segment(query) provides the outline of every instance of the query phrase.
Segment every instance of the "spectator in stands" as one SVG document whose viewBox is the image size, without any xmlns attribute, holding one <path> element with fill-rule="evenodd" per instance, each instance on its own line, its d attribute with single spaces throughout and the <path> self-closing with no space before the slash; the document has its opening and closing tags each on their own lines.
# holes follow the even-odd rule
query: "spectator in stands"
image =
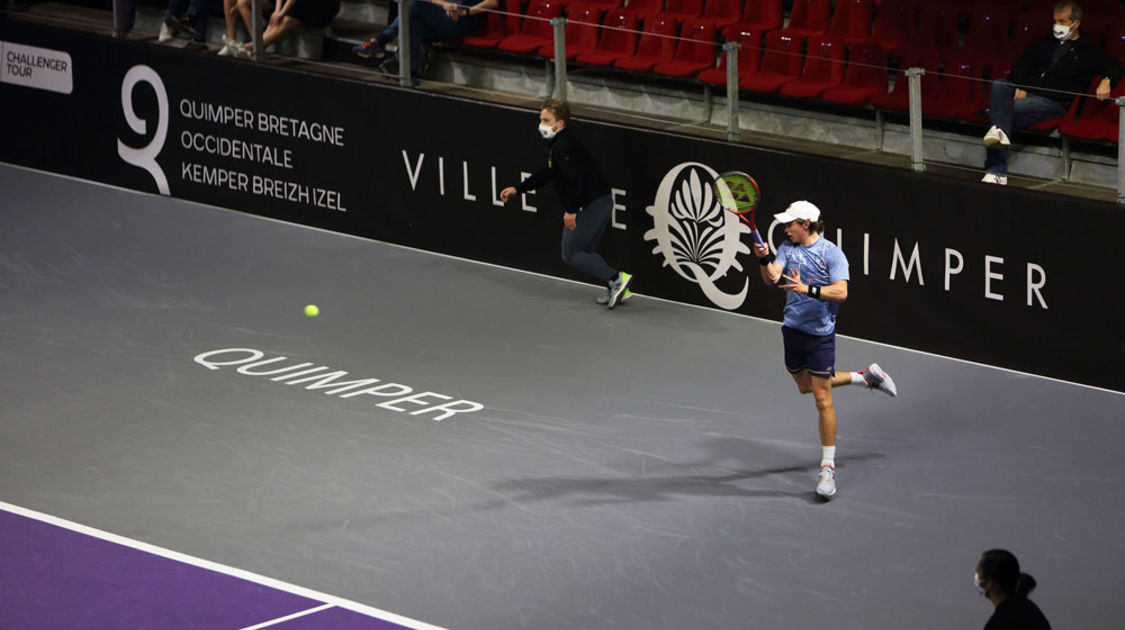
<svg viewBox="0 0 1125 630">
<path fill-rule="evenodd" d="M 340 10 L 340 0 L 263 0 L 263 9 L 269 12 L 268 23 L 264 29 L 262 43 L 264 47 L 272 45 L 294 28 L 301 26 L 320 28 L 327 26 Z M 240 17 L 248 33 L 252 31 L 252 0 L 224 0 L 224 9 L 227 31 L 223 39 L 223 48 L 217 53 L 221 56 L 232 56 L 249 57 L 253 46 L 252 41 L 240 44 L 237 39 L 236 24 L 236 16 Z"/>
<path fill-rule="evenodd" d="M 1036 580 L 1026 573 L 1021 573 L 1018 560 L 1011 552 L 1000 549 L 985 551 L 978 563 L 974 577 L 974 581 L 981 594 L 991 601 L 995 608 L 994 612 L 984 627 L 984 630 L 1050 630 L 1050 624 L 1037 605 L 1028 599 L 1028 595 L 1037 585 Z"/>
<path fill-rule="evenodd" d="M 123 38 L 129 34 L 133 28 L 135 24 L 137 0 L 125 0 L 119 4 L 116 2 L 110 2 L 114 12 L 114 36 Z"/>
<path fill-rule="evenodd" d="M 1079 31 L 1083 10 L 1074 2 L 1058 2 L 1054 8 L 1054 24 L 1052 32 L 1036 40 L 1019 58 L 1013 66 L 1010 80 L 997 79 L 991 86 L 989 116 L 991 126 L 983 138 L 983 143 L 988 147 L 983 182 L 1003 185 L 1007 183 L 1008 148 L 1013 127 L 1024 127 L 1061 117 L 1065 114 L 1076 93 L 1084 93 L 1095 75 L 1102 78 L 1096 89 L 1097 99 L 1109 98 L 1113 86 L 1122 76 L 1121 65 L 1105 55 L 1088 36 Z"/>
<path fill-rule="evenodd" d="M 444 0 L 410 0 L 408 7 L 410 19 L 411 59 L 414 64 L 412 74 L 417 77 L 422 73 L 423 45 L 438 40 L 465 35 L 475 30 L 482 22 L 485 12 L 497 8 L 500 0 L 458 0 L 451 2 Z M 353 48 L 356 55 L 365 58 L 385 55 L 387 44 L 398 37 L 399 25 L 402 16 L 397 16 L 380 34 Z"/>
<path fill-rule="evenodd" d="M 209 11 L 212 0 L 170 0 L 164 18 L 158 37 L 158 42 L 165 42 L 169 41 L 178 34 L 185 33 L 191 36 L 191 45 L 200 47 L 205 45 Z"/>
<path fill-rule="evenodd" d="M 630 274 L 613 269 L 595 250 L 610 223 L 613 206 L 611 192 L 592 156 L 583 145 L 571 126 L 569 106 L 564 100 L 547 99 L 540 110 L 538 131 L 547 144 L 547 164 L 518 185 L 505 188 L 500 193 L 501 201 L 506 203 L 516 195 L 540 188 L 551 182 L 563 209 L 563 226 L 561 248 L 563 261 L 587 276 L 597 280 L 607 287 L 607 293 L 596 300 L 611 309 L 629 297 Z"/>
</svg>

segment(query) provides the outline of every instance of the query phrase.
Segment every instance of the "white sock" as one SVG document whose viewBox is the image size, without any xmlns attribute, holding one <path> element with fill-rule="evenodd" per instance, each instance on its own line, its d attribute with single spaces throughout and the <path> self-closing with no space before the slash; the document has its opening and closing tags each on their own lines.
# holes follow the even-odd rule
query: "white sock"
<svg viewBox="0 0 1125 630">
<path fill-rule="evenodd" d="M 864 379 L 864 375 L 858 372 L 851 372 L 851 384 L 856 385 L 866 385 L 866 380 Z"/>
<path fill-rule="evenodd" d="M 834 459 L 836 450 L 836 446 L 822 446 L 822 455 L 821 468 L 825 465 L 830 465 L 834 470 L 835 466 Z"/>
</svg>

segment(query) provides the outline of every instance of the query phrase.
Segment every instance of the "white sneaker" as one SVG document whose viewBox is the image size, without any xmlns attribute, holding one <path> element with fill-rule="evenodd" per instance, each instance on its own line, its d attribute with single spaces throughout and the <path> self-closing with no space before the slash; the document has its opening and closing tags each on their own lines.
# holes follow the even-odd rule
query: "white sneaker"
<svg viewBox="0 0 1125 630">
<path fill-rule="evenodd" d="M 988 147 L 1005 146 L 1009 146 L 1011 143 L 1006 133 L 997 126 L 993 125 L 986 133 L 983 138 L 983 144 Z"/>
<path fill-rule="evenodd" d="M 893 380 L 877 363 L 873 363 L 865 370 L 860 371 L 869 389 L 881 391 L 893 397 L 897 396 L 897 389 Z"/>
<path fill-rule="evenodd" d="M 167 24 L 162 24 L 158 36 L 158 42 L 163 43 L 172 40 L 174 36 L 174 30 Z"/>
<path fill-rule="evenodd" d="M 233 47 L 237 43 L 233 40 L 230 39 L 225 33 L 222 37 L 222 46 L 218 52 L 218 56 L 232 56 L 234 52 Z"/>
<path fill-rule="evenodd" d="M 224 34 L 222 37 L 223 47 L 217 52 L 218 56 L 228 56 L 246 58 L 251 56 L 250 52 L 237 41 L 229 38 Z"/>
<path fill-rule="evenodd" d="M 831 498 L 836 493 L 835 472 L 835 468 L 830 464 L 825 464 L 821 466 L 818 478 L 818 483 L 816 487 L 816 494 L 824 498 Z"/>
<path fill-rule="evenodd" d="M 993 173 L 987 173 L 982 177 L 981 182 L 985 183 L 1001 185 L 1006 185 L 1008 180 L 1007 176 Z"/>
</svg>

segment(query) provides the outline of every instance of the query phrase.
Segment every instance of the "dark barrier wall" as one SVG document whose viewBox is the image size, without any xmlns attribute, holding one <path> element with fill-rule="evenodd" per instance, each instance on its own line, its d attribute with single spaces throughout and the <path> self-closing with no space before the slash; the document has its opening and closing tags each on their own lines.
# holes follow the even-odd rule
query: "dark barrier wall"
<svg viewBox="0 0 1125 630">
<path fill-rule="evenodd" d="M 538 272 L 575 278 L 559 258 L 560 210 L 549 188 L 501 206 L 497 193 L 545 162 L 545 146 L 536 133 L 537 113 L 388 87 L 364 84 L 10 22 L 0 24 L 4 66 L 0 88 L 0 160 L 13 163 Z M 604 169 L 618 207 L 604 248 L 611 263 L 634 273 L 643 293 L 777 320 L 784 297 L 762 286 L 742 224 L 720 211 L 705 183 L 718 172 L 738 168 L 754 175 L 763 189 L 763 209 L 774 213 L 795 199 L 809 199 L 822 208 L 830 237 L 851 260 L 850 300 L 842 309 L 839 330 L 844 334 L 1125 391 L 1125 337 L 1121 323 L 1125 295 L 1116 240 L 1125 228 L 1125 213 L 1111 204 L 957 182 L 842 161 L 758 149 L 580 120 L 575 126 Z"/>
</svg>

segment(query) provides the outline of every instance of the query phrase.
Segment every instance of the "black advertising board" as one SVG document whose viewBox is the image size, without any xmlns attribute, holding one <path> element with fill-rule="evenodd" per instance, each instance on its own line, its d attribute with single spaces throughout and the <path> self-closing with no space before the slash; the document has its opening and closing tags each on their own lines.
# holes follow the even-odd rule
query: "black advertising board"
<svg viewBox="0 0 1125 630">
<path fill-rule="evenodd" d="M 538 113 L 394 87 L 361 83 L 8 21 L 0 23 L 4 62 L 0 92 L 0 160 L 143 191 L 165 194 L 278 219 L 557 276 L 577 277 L 559 258 L 560 209 L 549 187 L 501 205 L 498 192 L 545 163 L 545 147 L 535 131 Z M 720 210 L 705 182 L 719 172 L 736 168 L 753 174 L 764 191 L 759 227 L 777 244 L 782 236 L 769 217 L 797 198 L 810 200 L 823 209 L 827 237 L 841 246 L 851 263 L 850 297 L 840 316 L 839 333 L 1125 392 L 1125 334 L 1116 324 L 1125 305 L 1125 283 L 1115 271 L 1115 245 L 1104 243 L 1125 229 L 1125 212 L 1112 204 L 985 186 L 839 160 L 762 149 L 589 121 L 574 124 L 614 190 L 615 213 L 603 249 L 611 264 L 634 273 L 640 293 L 777 320 L 784 297 L 761 284 L 744 226 Z"/>
</svg>

